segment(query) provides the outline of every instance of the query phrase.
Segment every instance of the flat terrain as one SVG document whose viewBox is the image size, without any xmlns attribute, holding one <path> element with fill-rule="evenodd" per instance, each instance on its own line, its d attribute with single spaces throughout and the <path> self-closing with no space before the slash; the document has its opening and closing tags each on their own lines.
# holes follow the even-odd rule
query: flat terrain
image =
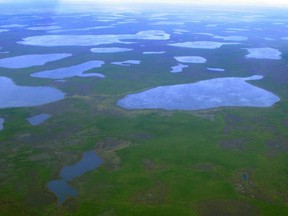
<svg viewBox="0 0 288 216">
<path fill-rule="evenodd" d="M 47 98 L 43 94 L 44 103 L 28 106 L 6 106 L 0 103 L 0 215 L 10 216 L 86 215 L 116 216 L 140 215 L 243 216 L 275 216 L 288 215 L 288 99 L 288 67 L 287 13 L 284 9 L 226 8 L 221 9 L 198 7 L 168 7 L 160 11 L 143 6 L 128 8 L 109 8 L 102 6 L 75 8 L 56 6 L 47 10 L 17 10 L 9 6 L 0 9 L 0 60 L 19 56 L 45 54 L 44 65 L 35 63 L 17 67 L 17 62 L 8 61 L 15 67 L 0 66 L 0 79 L 10 79 L 18 86 L 33 88 L 48 87 L 66 95 L 50 103 L 45 102 Z M 248 86 L 257 87 L 281 99 L 266 107 L 217 106 L 211 109 L 184 110 L 145 109 L 127 110 L 117 106 L 117 102 L 126 96 L 162 86 L 196 83 L 200 81 L 226 77 L 245 78 L 262 75 L 264 79 L 244 81 Z M 78 192 L 75 197 L 68 197 L 59 205 L 57 198 L 47 185 L 49 181 L 61 179 L 61 168 L 79 163 L 84 153 L 93 151 L 104 161 L 100 166 L 66 182 Z M 200 64 L 188 63 L 177 73 L 170 72 L 178 63 L 174 56 L 199 56 L 208 60 Z M 31 125 L 26 119 L 44 113 L 50 117 L 38 125 Z M 58 78 L 55 73 L 49 77 L 33 76 L 44 71 L 59 72 L 59 67 L 62 74 Z M 97 65 L 74 71 L 73 66 L 84 64 L 96 60 Z M 26 97 L 23 91 L 16 91 L 4 100 L 13 101 L 18 95 Z M 46 59 L 48 54 L 64 54 L 65 58 L 56 60 Z M 0 102 L 9 91 L 0 87 Z M 259 57 L 259 48 L 271 48 L 265 53 Z M 185 46 L 170 46 L 179 43 Z M 66 69 L 72 67 L 71 72 Z"/>
</svg>

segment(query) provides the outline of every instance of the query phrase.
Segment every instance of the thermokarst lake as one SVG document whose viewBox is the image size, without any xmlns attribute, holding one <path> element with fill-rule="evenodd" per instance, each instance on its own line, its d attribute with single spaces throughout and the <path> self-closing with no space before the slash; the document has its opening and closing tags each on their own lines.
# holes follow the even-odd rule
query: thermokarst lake
<svg viewBox="0 0 288 216">
<path fill-rule="evenodd" d="M 0 117 L 0 131 L 4 129 L 4 125 L 5 119 Z"/>
<path fill-rule="evenodd" d="M 63 179 L 54 180 L 50 181 L 47 186 L 57 197 L 58 201 L 57 202 L 58 204 L 62 204 L 69 196 L 75 198 L 78 194 L 77 190 L 70 186 L 68 182 L 86 173 L 95 169 L 100 166 L 103 162 L 102 159 L 97 156 L 95 151 L 84 152 L 82 159 L 78 162 L 69 166 L 66 166 L 62 168 L 60 172 L 60 177 Z"/>
<path fill-rule="evenodd" d="M 255 76 L 245 78 L 220 78 L 202 81 L 192 84 L 184 84 L 169 86 L 162 86 L 134 94 L 130 94 L 119 100 L 116 104 L 126 109 L 155 109 L 178 110 L 196 110 L 207 109 L 226 106 L 268 107 L 279 101 L 279 97 L 263 89 L 254 86 L 246 82 L 250 80 L 258 80 L 264 78 L 261 76 Z"/>
<path fill-rule="evenodd" d="M 38 86 L 40 87 L 19 86 L 15 84 L 12 80 L 6 77 L 0 77 L 0 108 L 20 107 L 24 107 L 37 106 L 53 102 L 64 99 L 65 94 L 59 90 L 55 88 Z"/>
<path fill-rule="evenodd" d="M 125 42 L 122 40 L 168 40 L 171 36 L 165 32 L 161 30 L 147 30 L 145 31 L 141 31 L 134 34 L 119 34 L 97 35 L 51 35 L 35 36 L 31 37 L 23 38 L 23 40 L 18 42 L 20 44 L 38 46 L 88 46 L 108 44 L 130 44 L 134 42 Z"/>
<path fill-rule="evenodd" d="M 132 51 L 133 49 L 126 48 L 114 47 L 108 47 L 104 48 L 93 48 L 92 47 L 91 52 L 98 53 L 117 53 Z"/>
<path fill-rule="evenodd" d="M 112 62 L 111 64 L 123 66 L 128 66 L 140 64 L 141 61 L 139 60 L 125 60 L 127 61 L 117 62 Z"/>
<path fill-rule="evenodd" d="M 51 117 L 51 115 L 44 113 L 40 114 L 37 115 L 33 116 L 32 116 L 28 118 L 27 117 L 27 121 L 33 126 L 35 126 L 39 125 L 47 120 Z"/>
<path fill-rule="evenodd" d="M 71 54 L 68 54 L 65 53 L 61 54 L 46 54 L 30 55 L 18 56 L 1 59 L 0 60 L 0 67 L 17 69 L 18 68 L 23 68 L 35 66 L 43 65 L 49 62 L 55 61 L 66 58 L 71 56 Z"/>
<path fill-rule="evenodd" d="M 176 56 L 178 57 L 174 57 L 178 62 L 185 63 L 205 63 L 207 60 L 205 58 L 198 56 Z"/>
<path fill-rule="evenodd" d="M 133 3 L 111 0 L 103 2 L 88 0 L 34 0 L 16 1 L 0 0 L 0 215 L 17 216 L 43 215 L 100 216 L 168 215 L 191 216 L 238 215 L 253 216 L 277 216 L 288 215 L 287 195 L 288 121 L 288 8 L 276 1 L 268 7 L 269 1 L 259 0 L 255 5 L 244 6 L 256 1 L 237 1 L 242 6 L 230 5 L 234 0 L 205 5 L 206 0 L 193 4 L 185 4 L 175 1 Z"/>
<path fill-rule="evenodd" d="M 223 42 L 205 41 L 196 41 L 190 42 L 190 41 L 188 42 L 184 42 L 169 44 L 170 46 L 186 48 L 197 49 L 215 49 L 220 48 L 225 45 L 236 45 L 240 43 L 229 43 Z"/>
<path fill-rule="evenodd" d="M 182 71 L 184 68 L 188 68 L 188 65 L 180 64 L 177 65 L 170 68 L 173 69 L 169 72 L 173 73 L 177 73 L 182 72 Z"/>
<path fill-rule="evenodd" d="M 90 61 L 85 63 L 77 65 L 52 70 L 44 71 L 39 72 L 31 74 L 32 77 L 43 78 L 56 79 L 60 79 L 69 78 L 74 76 L 83 77 L 96 77 L 105 78 L 105 75 L 98 73 L 84 73 L 84 72 L 94 68 L 98 68 L 102 66 L 105 63 L 102 61 Z"/>
</svg>

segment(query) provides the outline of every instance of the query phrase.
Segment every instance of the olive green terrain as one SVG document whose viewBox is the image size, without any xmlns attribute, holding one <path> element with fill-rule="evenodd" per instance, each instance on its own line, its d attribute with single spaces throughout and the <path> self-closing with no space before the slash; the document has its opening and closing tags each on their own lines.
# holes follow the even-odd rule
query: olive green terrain
<svg viewBox="0 0 288 216">
<path fill-rule="evenodd" d="M 287 85 L 275 85 L 277 74 L 252 83 L 270 90 L 279 95 L 282 100 L 271 108 L 220 108 L 203 111 L 184 112 L 178 111 L 151 110 L 133 111 L 123 110 L 115 105 L 117 100 L 128 93 L 155 86 L 196 81 L 203 78 L 213 77 L 213 74 L 198 73 L 197 78 L 194 71 L 178 76 L 167 73 L 167 69 L 163 68 L 159 62 L 157 67 L 146 65 L 142 66 L 121 67 L 111 65 L 97 71 L 105 74 L 110 79 L 86 78 L 70 78 L 65 84 L 39 79 L 39 83 L 54 86 L 69 93 L 65 100 L 33 108 L 2 109 L 0 115 L 6 119 L 5 128 L 1 133 L 1 174 L 0 205 L 1 215 L 160 215 L 264 215 L 271 216 L 288 215 L 287 197 L 288 191 L 288 162 L 287 151 L 288 103 L 285 97 L 288 91 Z M 93 149 L 105 161 L 101 167 L 70 182 L 80 192 L 76 199 L 70 198 L 61 206 L 56 206 L 56 198 L 46 187 L 47 182 L 58 177 L 61 167 L 77 162 L 81 157 L 82 153 Z M 30 126 L 24 118 L 41 112 L 54 114 L 48 121 L 37 127 Z M 31 78 L 24 79 L 32 71 L 22 70 L 14 78 L 17 83 L 29 84 Z M 240 73 L 239 69 L 234 68 L 235 74 Z M 243 174 L 249 178 L 243 179 Z"/>
<path fill-rule="evenodd" d="M 227 216 L 288 216 L 288 105 L 287 44 L 280 42 L 276 48 L 282 48 L 282 60 L 277 61 L 269 60 L 245 59 L 246 50 L 240 49 L 232 49 L 229 45 L 215 50 L 193 50 L 170 47 L 163 42 L 159 42 L 159 46 L 168 53 L 161 55 L 144 55 L 139 51 L 123 53 L 117 55 L 116 60 L 139 59 L 142 64 L 125 67 L 110 64 L 112 60 L 110 54 L 92 54 L 87 47 L 42 48 L 30 46 L 26 53 L 73 53 L 72 57 L 41 66 L 24 69 L 8 69 L 0 68 L 0 76 L 10 77 L 18 85 L 56 87 L 67 94 L 64 100 L 36 107 L 1 109 L 0 116 L 5 119 L 4 129 L 0 133 L 0 216 L 96 216 L 127 216 L 131 215 L 144 216 L 162 215 L 169 216 Z M 200 111 L 124 110 L 116 105 L 118 100 L 128 94 L 148 89 L 156 86 L 195 82 L 216 77 L 248 77 L 255 74 L 264 76 L 263 80 L 248 81 L 249 83 L 272 92 L 282 99 L 271 108 L 224 107 Z M 61 168 L 79 161 L 83 152 L 94 150 L 105 161 L 99 168 L 69 182 L 80 194 L 75 198 L 69 198 L 61 205 L 57 206 L 57 198 L 47 187 L 47 183 L 54 179 L 58 179 Z M 60 84 L 49 79 L 31 78 L 30 73 L 68 66 L 95 59 L 105 61 L 105 66 L 89 71 L 106 74 L 106 79 L 73 77 Z M 207 63 L 194 65 L 184 69 L 183 73 L 175 74 L 169 72 L 175 64 L 171 59 L 180 55 L 199 55 L 208 59 Z M 22 47 L 9 41 L 17 41 L 30 35 L 23 31 L 21 36 L 5 35 L 0 39 L 9 45 L 13 54 L 3 54 L 1 58 L 23 54 Z M 25 118 L 40 113 L 47 113 L 53 116 L 40 126 L 31 126 Z M 207 72 L 206 67 L 216 66 L 225 68 L 227 72 L 219 73 Z"/>
</svg>

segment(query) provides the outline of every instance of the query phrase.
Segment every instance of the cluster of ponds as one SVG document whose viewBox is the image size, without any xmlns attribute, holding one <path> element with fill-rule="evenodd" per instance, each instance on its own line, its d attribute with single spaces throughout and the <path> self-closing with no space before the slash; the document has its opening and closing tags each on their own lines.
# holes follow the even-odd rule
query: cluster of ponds
<svg viewBox="0 0 288 216">
<path fill-rule="evenodd" d="M 70 182 L 76 178 L 90 171 L 97 169 L 103 162 L 101 158 L 97 156 L 96 152 L 94 151 L 90 151 L 84 153 L 81 160 L 80 161 L 68 166 L 64 166 L 61 170 L 60 173 L 60 179 L 53 180 L 49 182 L 48 182 L 47 186 L 50 191 L 54 193 L 57 197 L 58 201 L 57 200 L 58 205 L 62 204 L 64 201 L 70 197 L 74 197 L 75 198 L 78 194 L 77 190 L 68 183 Z"/>
<path fill-rule="evenodd" d="M 22 38 L 12 42 L 24 50 L 22 54 L 11 51 L 1 44 L 0 67 L 1 71 L 0 82 L 0 108 L 31 107 L 58 101 L 65 98 L 65 93 L 53 87 L 39 86 L 23 86 L 16 83 L 9 77 L 10 73 L 21 73 L 23 69 L 33 69 L 29 75 L 31 79 L 51 79 L 60 84 L 73 77 L 89 78 L 89 77 L 110 79 L 103 73 L 96 71 L 104 68 L 109 59 L 111 65 L 137 68 L 143 61 L 139 56 L 143 55 L 143 59 L 155 59 L 164 55 L 172 66 L 170 72 L 175 76 L 180 76 L 195 65 L 204 65 L 207 71 L 218 72 L 227 72 L 223 64 L 210 64 L 210 55 L 204 56 L 205 52 L 211 53 L 222 49 L 241 50 L 245 53 L 241 56 L 245 60 L 282 60 L 282 53 L 278 46 L 272 44 L 275 40 L 288 41 L 287 34 L 275 38 L 270 34 L 265 35 L 263 29 L 248 27 L 251 23 L 260 21 L 267 22 L 267 19 L 253 15 L 242 14 L 235 17 L 232 13 L 227 15 L 232 17 L 225 18 L 223 13 L 216 16 L 223 21 L 219 23 L 215 20 L 207 20 L 207 16 L 182 14 L 174 18 L 159 12 L 147 16 L 143 13 L 143 19 L 146 25 L 141 26 L 138 19 L 126 11 L 114 13 L 108 12 L 94 18 L 98 24 L 89 26 L 75 20 L 76 26 L 68 27 L 61 22 L 41 23 L 41 19 L 35 15 L 30 17 L 30 21 L 19 23 L 9 23 L 0 25 L 0 35 L 16 32 L 17 38 Z M 144 91 L 129 94 L 118 100 L 116 104 L 121 107 L 128 110 L 141 109 L 189 110 L 200 110 L 221 107 L 270 107 L 281 99 L 272 93 L 247 82 L 251 80 L 262 80 L 262 76 L 255 75 L 247 78 L 235 77 L 215 78 L 192 83 L 187 79 L 187 84 L 156 86 Z M 62 204 L 69 197 L 77 197 L 78 191 L 70 184 L 73 180 L 87 172 L 97 169 L 104 162 L 97 156 L 95 151 L 85 152 L 79 162 L 62 168 L 58 179 L 50 181 L 47 186 L 57 197 L 57 203 Z M 80 54 L 72 51 L 76 48 L 87 49 L 87 53 L 94 56 L 94 60 L 87 60 L 83 57 L 82 63 L 74 64 L 71 59 Z M 31 126 L 37 126 L 49 119 L 52 115 L 44 113 L 26 118 Z M 254 46 L 254 42 L 250 43 L 251 32 L 261 32 L 261 42 Z M 285 22 L 269 23 L 269 25 L 280 26 L 287 29 Z M 0 117 L 0 131 L 4 129 L 5 119 Z M 244 26 L 234 26 L 233 22 L 242 20 Z M 65 19 L 66 14 L 56 15 L 53 19 Z M 246 182 L 249 177 L 247 173 L 243 173 L 242 178 Z M 51 52 L 65 47 L 70 51 Z M 39 47 L 48 52 L 36 54 Z M 20 29 L 26 31 L 23 37 L 17 37 L 21 33 Z M 223 23 L 227 25 L 225 29 L 219 30 Z M 66 62 L 60 67 L 56 67 L 59 62 Z M 40 70 L 44 66 L 52 69 L 47 70 Z M 205 31 L 198 31 L 200 24 Z M 186 26 L 195 24 L 195 29 Z M 76 19 L 82 19 L 80 15 Z M 1 74 L 7 74 L 7 78 Z M 86 21 L 91 24 L 92 20 Z"/>
</svg>

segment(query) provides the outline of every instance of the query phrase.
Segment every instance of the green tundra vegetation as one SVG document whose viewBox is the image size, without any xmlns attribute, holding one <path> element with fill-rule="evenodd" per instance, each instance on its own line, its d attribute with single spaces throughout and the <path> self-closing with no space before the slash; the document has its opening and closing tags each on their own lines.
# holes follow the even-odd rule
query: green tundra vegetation
<svg viewBox="0 0 288 216">
<path fill-rule="evenodd" d="M 204 65 L 194 65 L 184 69 L 183 73 L 175 74 L 169 72 L 174 63 L 169 62 L 176 55 L 195 55 L 196 51 L 164 46 L 163 41 L 158 45 L 168 53 L 157 55 L 143 55 L 139 50 L 117 54 L 117 59 L 112 59 L 111 54 L 94 54 L 84 47 L 29 47 L 29 53 L 56 53 L 63 52 L 76 54 L 66 59 L 41 66 L 21 69 L 10 69 L 0 68 L 0 76 L 10 77 L 17 85 L 54 87 L 66 93 L 64 100 L 38 106 L 0 109 L 0 117 L 5 119 L 4 128 L 0 133 L 0 215 L 7 216 L 91 215 L 107 216 L 150 215 L 231 216 L 253 215 L 275 216 L 288 215 L 288 128 L 287 41 L 285 48 L 282 40 L 273 46 L 281 49 L 283 58 L 277 61 L 269 60 L 244 59 L 245 50 L 227 46 L 213 51 L 197 50 L 197 55 L 204 56 L 211 61 Z M 116 105 L 117 101 L 126 95 L 158 86 L 188 83 L 219 77 L 247 77 L 255 74 L 264 76 L 263 80 L 250 80 L 251 84 L 270 91 L 279 96 L 281 100 L 271 107 L 265 108 L 241 107 L 220 107 L 206 110 L 190 111 L 146 110 L 125 110 Z M 95 151 L 104 162 L 100 167 L 68 182 L 79 192 L 77 198 L 69 197 L 62 205 L 57 205 L 57 198 L 47 187 L 47 183 L 54 179 L 59 179 L 60 168 L 78 162 L 86 151 Z M 50 79 L 32 78 L 31 73 L 68 66 L 95 59 L 107 62 L 105 66 L 87 71 L 105 74 L 106 78 L 88 77 L 72 77 L 63 82 L 56 82 Z M 41 113 L 47 113 L 52 116 L 41 125 L 33 126 L 28 123 L 26 118 Z M 6 41 L 18 40 L 29 35 L 29 31 L 4 33 L 0 40 Z M 142 64 L 126 67 L 109 64 L 109 62 L 128 59 L 140 59 Z M 1 54 L 1 58 L 23 54 L 21 47 L 10 42 L 11 53 Z M 205 66 L 213 66 L 216 61 L 226 72 L 208 72 Z M 128 46 L 136 49 L 137 45 Z"/>
</svg>

